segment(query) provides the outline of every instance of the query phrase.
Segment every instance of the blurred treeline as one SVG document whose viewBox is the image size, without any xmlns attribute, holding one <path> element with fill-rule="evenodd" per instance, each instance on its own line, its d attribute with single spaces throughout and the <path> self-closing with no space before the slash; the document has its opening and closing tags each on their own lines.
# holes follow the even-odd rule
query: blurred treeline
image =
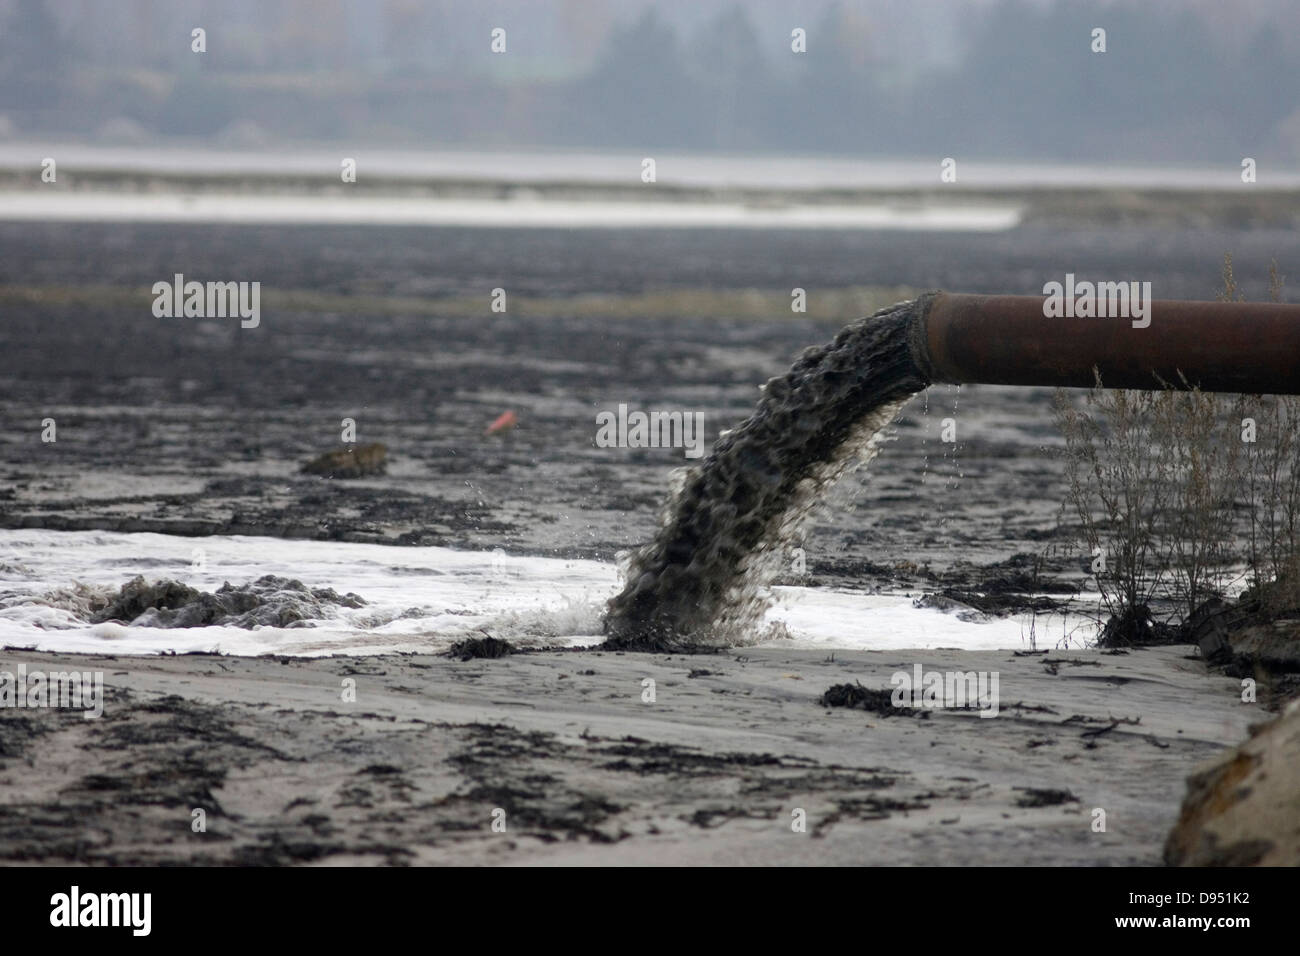
<svg viewBox="0 0 1300 956">
<path fill-rule="evenodd" d="M 870 0 L 837 3 L 826 0 L 658 0 L 427 0 L 0 0 L 0 136 L 61 134 L 128 142 L 175 136 L 254 146 L 301 140 L 488 147 L 658 148 L 787 153 L 1238 163 L 1242 156 L 1300 158 L 1300 5 L 1271 0 L 1239 5 L 1183 0 Z M 207 53 L 190 52 L 190 30 L 207 30 Z M 489 52 L 493 27 L 506 29 L 506 54 Z M 791 52 L 791 29 L 806 30 L 807 53 Z M 1093 27 L 1106 29 L 1107 53 L 1091 52 Z"/>
</svg>

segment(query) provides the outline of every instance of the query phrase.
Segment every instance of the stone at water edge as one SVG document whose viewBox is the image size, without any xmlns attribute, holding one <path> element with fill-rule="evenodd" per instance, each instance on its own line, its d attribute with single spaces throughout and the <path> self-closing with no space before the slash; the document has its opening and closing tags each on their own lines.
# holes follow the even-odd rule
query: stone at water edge
<svg viewBox="0 0 1300 956">
<path fill-rule="evenodd" d="M 349 448 L 341 448 L 324 454 L 302 465 L 301 472 L 309 474 L 315 474 L 330 478 L 348 479 L 383 474 L 386 469 L 386 446 L 382 443 L 372 443 Z"/>
<path fill-rule="evenodd" d="M 1168 837 L 1164 854 L 1166 864 L 1180 866 L 1216 866 L 1257 865 L 1300 866 L 1300 699 L 1289 704 L 1281 717 L 1252 728 L 1252 736 L 1236 748 L 1215 759 L 1188 778 L 1188 788 L 1179 819 Z"/>
</svg>

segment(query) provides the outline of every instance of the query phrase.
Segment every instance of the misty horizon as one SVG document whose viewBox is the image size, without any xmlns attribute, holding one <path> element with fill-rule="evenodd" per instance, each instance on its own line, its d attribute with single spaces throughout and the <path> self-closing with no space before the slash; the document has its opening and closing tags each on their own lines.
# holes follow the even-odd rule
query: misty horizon
<svg viewBox="0 0 1300 956">
<path fill-rule="evenodd" d="M 0 1 L 0 142 L 48 139 L 131 145 L 172 142 L 264 151 L 300 142 L 344 142 L 409 149 L 554 150 L 662 150 L 757 155 L 970 157 L 985 160 L 1236 165 L 1245 155 L 1284 165 L 1300 159 L 1300 81 L 1292 69 L 1300 11 L 1272 2 L 1229 13 L 1206 3 L 1087 2 L 875 3 L 646 3 L 582 0 L 554 3 L 416 4 L 373 0 L 208 4 L 133 0 L 119 4 Z M 193 51 L 191 31 L 203 29 L 205 50 Z M 1094 49 L 1097 28 L 1105 30 L 1105 52 Z"/>
</svg>

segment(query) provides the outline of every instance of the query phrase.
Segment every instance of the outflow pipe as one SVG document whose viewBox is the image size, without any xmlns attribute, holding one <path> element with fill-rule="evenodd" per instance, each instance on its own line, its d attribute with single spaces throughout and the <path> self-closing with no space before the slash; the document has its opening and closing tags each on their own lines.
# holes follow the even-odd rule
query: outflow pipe
<svg viewBox="0 0 1300 956">
<path fill-rule="evenodd" d="M 1122 317 L 1047 317 L 1043 297 L 938 293 L 924 297 L 912 326 L 910 343 L 914 360 L 930 380 L 937 383 L 1090 387 L 1096 384 L 1095 368 L 1104 387 L 1147 389 L 1194 386 L 1204 391 L 1256 394 L 1300 394 L 1300 305 L 1260 303 L 1159 300 L 1147 303 L 1149 323 L 1143 328 Z"/>
<path fill-rule="evenodd" d="M 1091 387 L 1099 372 L 1104 387 L 1148 389 L 1195 386 L 1206 390 L 1259 394 L 1300 394 L 1300 306 L 1145 300 L 1137 310 L 1123 308 L 1123 298 L 1108 285 L 1104 312 L 1140 311 L 1140 317 L 1053 317 L 1058 299 L 930 293 L 847 325 L 830 344 L 805 350 L 786 373 L 767 382 L 753 415 L 721 437 L 701 467 L 688 473 L 655 537 L 630 557 L 624 589 L 610 601 L 605 626 L 610 648 L 668 650 L 729 640 L 749 632 L 767 610 L 762 588 L 787 542 L 827 486 L 884 428 L 904 401 L 933 382 L 1033 386 Z"/>
</svg>

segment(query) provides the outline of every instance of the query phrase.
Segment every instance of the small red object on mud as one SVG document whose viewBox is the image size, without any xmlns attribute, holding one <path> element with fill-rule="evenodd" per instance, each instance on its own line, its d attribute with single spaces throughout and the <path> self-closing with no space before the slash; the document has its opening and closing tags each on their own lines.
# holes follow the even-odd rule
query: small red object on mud
<svg viewBox="0 0 1300 956">
<path fill-rule="evenodd" d="M 508 410 L 502 414 L 486 428 L 485 434 L 490 435 L 506 431 L 514 427 L 519 423 L 516 415 L 512 410 Z"/>
</svg>

